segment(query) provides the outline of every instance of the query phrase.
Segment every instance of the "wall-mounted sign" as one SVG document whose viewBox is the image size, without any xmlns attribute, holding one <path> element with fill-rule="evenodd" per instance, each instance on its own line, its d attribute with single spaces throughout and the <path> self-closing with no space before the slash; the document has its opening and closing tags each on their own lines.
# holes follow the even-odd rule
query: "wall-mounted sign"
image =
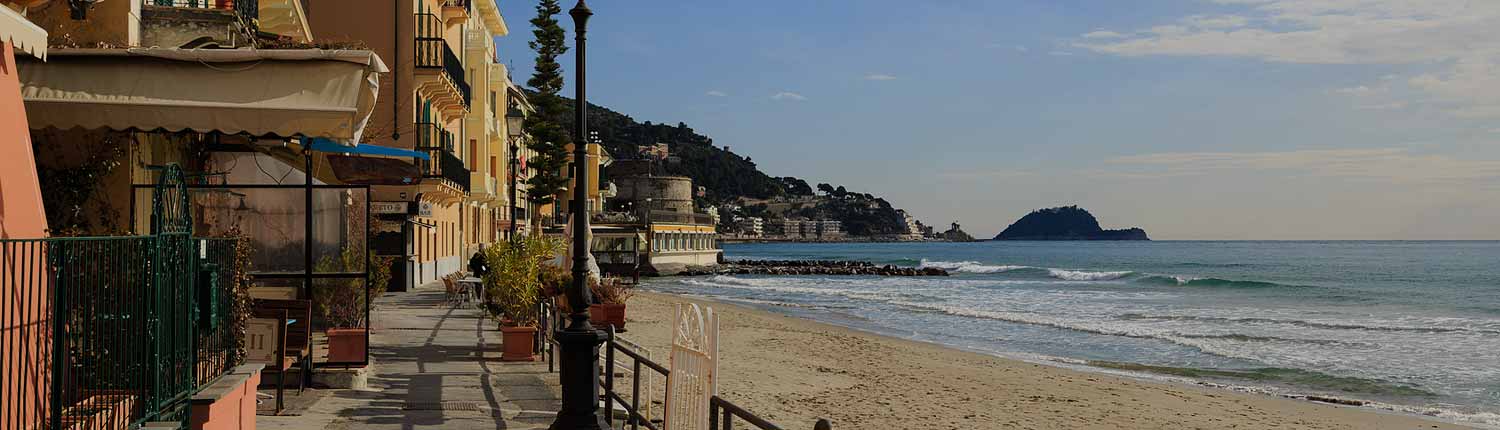
<svg viewBox="0 0 1500 430">
<path fill-rule="evenodd" d="M 408 214 L 411 202 L 401 201 L 378 201 L 376 202 L 371 202 L 371 213 L 376 214 Z"/>
<path fill-rule="evenodd" d="M 419 207 L 417 215 L 421 217 L 433 217 L 433 206 L 431 202 L 425 201 L 419 202 Z"/>
</svg>

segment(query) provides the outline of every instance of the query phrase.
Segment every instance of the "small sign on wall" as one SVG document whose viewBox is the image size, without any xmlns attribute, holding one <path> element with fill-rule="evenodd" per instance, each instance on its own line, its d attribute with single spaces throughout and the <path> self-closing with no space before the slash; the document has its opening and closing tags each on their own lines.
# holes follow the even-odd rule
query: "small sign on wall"
<svg viewBox="0 0 1500 430">
<path fill-rule="evenodd" d="M 408 214 L 411 202 L 403 201 L 394 202 L 380 201 L 372 202 L 370 209 L 372 214 Z"/>
</svg>

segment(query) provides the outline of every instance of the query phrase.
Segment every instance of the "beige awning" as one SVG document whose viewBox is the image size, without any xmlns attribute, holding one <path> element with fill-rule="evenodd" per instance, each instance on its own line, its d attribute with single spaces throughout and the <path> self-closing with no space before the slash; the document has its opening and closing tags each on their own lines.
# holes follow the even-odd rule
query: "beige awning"
<svg viewBox="0 0 1500 430">
<path fill-rule="evenodd" d="M 47 33 L 42 29 L 8 7 L 0 3 L 0 43 L 10 42 L 16 51 L 25 52 L 45 61 L 47 53 Z"/>
<path fill-rule="evenodd" d="M 94 128 L 241 133 L 257 136 L 296 136 L 321 137 L 357 143 L 374 108 L 379 87 L 378 74 L 388 72 L 384 63 L 371 51 L 302 49 L 280 50 L 143 48 L 139 49 L 54 50 L 46 63 L 31 61 L 20 64 L 19 74 L 29 122 L 32 128 Z"/>
</svg>

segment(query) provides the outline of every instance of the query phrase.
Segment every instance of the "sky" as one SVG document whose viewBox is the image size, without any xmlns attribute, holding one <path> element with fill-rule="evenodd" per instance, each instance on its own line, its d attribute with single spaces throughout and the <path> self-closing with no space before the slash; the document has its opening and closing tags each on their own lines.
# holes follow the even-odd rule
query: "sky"
<svg viewBox="0 0 1500 430">
<path fill-rule="evenodd" d="M 1157 240 L 1500 239 L 1500 0 L 771 0 L 743 1 L 593 0 L 589 31 L 589 100 L 644 121 L 683 123 L 756 162 L 764 172 L 881 195 L 929 225 L 957 222 L 976 237 L 990 237 L 1033 209 L 1076 204 L 1092 212 L 1106 228 L 1143 227 Z M 534 1 L 498 0 L 512 33 L 499 39 L 499 55 L 521 83 L 532 73 L 531 29 Z M 572 51 L 563 63 L 572 81 Z"/>
</svg>

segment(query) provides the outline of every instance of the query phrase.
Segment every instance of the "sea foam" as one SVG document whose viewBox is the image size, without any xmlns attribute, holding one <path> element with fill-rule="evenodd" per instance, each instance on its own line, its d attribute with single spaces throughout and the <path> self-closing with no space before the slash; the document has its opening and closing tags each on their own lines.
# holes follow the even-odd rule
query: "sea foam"
<svg viewBox="0 0 1500 430">
<path fill-rule="evenodd" d="M 1011 265 L 988 265 L 975 261 L 950 262 L 942 261 L 931 261 L 926 259 L 922 259 L 919 268 L 938 268 L 956 272 L 981 274 L 998 273 L 1021 269 L 1029 268 L 1029 266 Z"/>
<path fill-rule="evenodd" d="M 1106 281 L 1119 279 L 1133 274 L 1135 272 L 1129 271 L 1112 271 L 1102 272 L 1080 271 L 1057 269 L 1048 269 L 1049 276 L 1062 280 L 1073 281 Z"/>
</svg>

